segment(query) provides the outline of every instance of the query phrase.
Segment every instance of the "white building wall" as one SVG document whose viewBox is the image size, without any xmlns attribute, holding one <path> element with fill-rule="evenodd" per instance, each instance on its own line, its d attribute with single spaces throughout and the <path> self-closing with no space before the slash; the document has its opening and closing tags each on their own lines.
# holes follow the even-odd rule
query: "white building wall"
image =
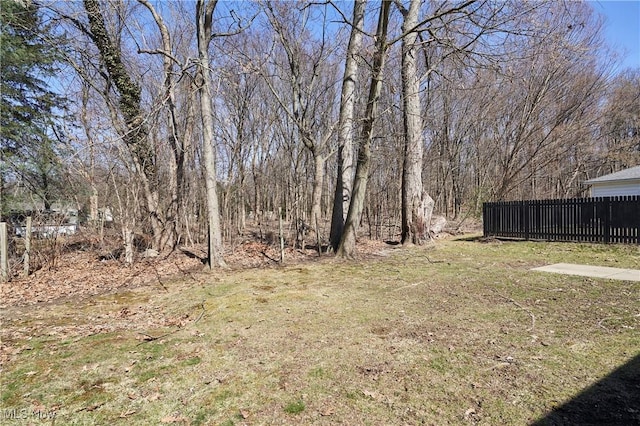
<svg viewBox="0 0 640 426">
<path fill-rule="evenodd" d="M 634 195 L 640 195 L 640 181 L 632 181 L 628 182 L 611 182 L 595 183 L 591 185 L 591 197 L 627 196 Z"/>
</svg>

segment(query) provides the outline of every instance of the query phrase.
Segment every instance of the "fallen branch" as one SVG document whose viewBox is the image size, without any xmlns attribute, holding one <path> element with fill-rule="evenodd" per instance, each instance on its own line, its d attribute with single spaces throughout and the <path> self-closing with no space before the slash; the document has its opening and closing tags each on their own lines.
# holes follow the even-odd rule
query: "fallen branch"
<svg viewBox="0 0 640 426">
<path fill-rule="evenodd" d="M 419 284 L 423 284 L 423 282 L 417 282 L 419 283 L 414 283 L 402 286 L 395 289 L 393 290 L 395 291 L 399 291 L 407 288 L 414 287 L 418 286 Z"/>
<path fill-rule="evenodd" d="M 201 307 L 201 311 L 198 317 L 193 323 L 193 324 L 197 324 L 203 316 L 205 312 L 204 300 L 199 306 Z"/>
<path fill-rule="evenodd" d="M 598 322 L 598 326 L 602 328 L 608 332 L 611 332 L 611 330 L 602 324 L 606 321 L 611 320 L 621 320 L 624 318 L 616 317 L 607 317 L 605 318 L 604 318 L 599 321 Z"/>
<path fill-rule="evenodd" d="M 97 403 L 87 407 L 83 407 L 75 411 L 77 414 L 77 412 L 86 411 L 90 412 L 94 411 L 99 408 L 106 404 L 106 402 L 100 402 L 102 403 Z"/>
<path fill-rule="evenodd" d="M 445 263 L 445 261 L 443 260 L 436 260 L 432 261 L 427 255 L 424 255 L 424 256 L 430 264 Z"/>
<path fill-rule="evenodd" d="M 531 332 L 535 329 L 536 319 L 535 315 L 528 309 L 513 299 L 503 295 L 494 289 L 492 289 L 497 295 L 512 303 L 519 308 L 524 311 L 528 313 L 531 319 L 531 326 L 527 331 L 527 332 Z"/>
<path fill-rule="evenodd" d="M 508 362 L 501 362 L 485 368 L 481 371 L 488 372 L 486 371 L 491 371 L 496 369 L 500 369 L 508 367 L 512 365 L 512 363 Z"/>
<path fill-rule="evenodd" d="M 261 254 L 269 260 L 275 263 L 279 263 L 278 260 L 274 259 L 268 255 L 267 255 L 265 251 L 264 250 L 260 252 Z"/>
<path fill-rule="evenodd" d="M 140 332 L 138 333 L 144 336 L 143 340 L 135 346 L 138 346 L 144 343 L 150 342 L 162 339 L 162 338 L 167 337 L 171 335 L 176 333 L 182 329 L 179 328 L 177 329 L 159 336 L 152 336 L 148 334 Z"/>
<path fill-rule="evenodd" d="M 163 288 L 165 292 L 169 292 L 169 290 L 162 281 L 161 278 L 160 274 L 158 271 L 157 266 L 156 268 L 154 264 L 154 272 L 156 276 L 156 278 L 161 287 Z"/>
<path fill-rule="evenodd" d="M 139 332 L 140 335 L 144 336 L 143 340 L 136 346 L 149 342 L 159 340 L 174 334 L 181 330 L 185 329 L 189 325 L 193 325 L 198 323 L 202 318 L 206 310 L 205 305 L 204 307 L 204 301 L 199 304 L 201 311 L 198 317 L 192 322 L 183 327 L 179 327 L 173 331 L 163 334 L 159 336 L 153 336 L 145 333 Z"/>
</svg>

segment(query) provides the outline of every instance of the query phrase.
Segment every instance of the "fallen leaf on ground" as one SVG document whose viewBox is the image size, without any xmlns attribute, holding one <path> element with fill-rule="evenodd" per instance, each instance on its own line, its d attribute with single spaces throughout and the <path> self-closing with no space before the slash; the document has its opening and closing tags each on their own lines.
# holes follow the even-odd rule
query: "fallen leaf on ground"
<svg viewBox="0 0 640 426">
<path fill-rule="evenodd" d="M 321 416 L 330 416 L 334 414 L 335 412 L 333 408 L 328 407 L 319 412 Z"/>
<path fill-rule="evenodd" d="M 476 410 L 474 408 L 470 408 L 465 411 L 464 416 L 465 420 L 468 420 L 471 415 L 476 413 Z"/>
<path fill-rule="evenodd" d="M 183 416 L 167 416 L 161 419 L 161 423 L 178 423 L 187 422 L 188 424 L 188 419 Z"/>
</svg>

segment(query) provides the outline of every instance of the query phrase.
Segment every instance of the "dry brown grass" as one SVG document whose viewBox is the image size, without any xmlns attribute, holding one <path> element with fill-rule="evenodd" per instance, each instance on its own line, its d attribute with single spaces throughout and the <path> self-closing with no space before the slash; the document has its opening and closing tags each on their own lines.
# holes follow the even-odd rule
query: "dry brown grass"
<svg viewBox="0 0 640 426">
<path fill-rule="evenodd" d="M 459 240 L 440 242 L 433 248 L 389 249 L 361 261 L 344 263 L 331 258 L 288 266 L 198 274 L 182 279 L 82 301 L 7 309 L 2 313 L 5 360 L 2 369 L 2 412 L 56 412 L 56 424 L 189 424 L 193 425 L 270 424 L 530 424 L 637 354 L 640 343 L 640 283 L 546 274 L 529 271 L 530 267 L 562 261 L 640 269 L 640 252 L 637 247 L 511 242 L 483 243 Z M 33 415 L 8 424 L 34 424 Z"/>
</svg>

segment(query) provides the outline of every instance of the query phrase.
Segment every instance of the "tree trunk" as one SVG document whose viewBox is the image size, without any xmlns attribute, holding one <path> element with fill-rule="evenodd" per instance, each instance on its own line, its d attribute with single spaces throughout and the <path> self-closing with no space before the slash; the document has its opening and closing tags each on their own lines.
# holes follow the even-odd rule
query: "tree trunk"
<svg viewBox="0 0 640 426">
<path fill-rule="evenodd" d="M 215 267 L 222 267 L 226 265 L 223 258 L 223 249 L 216 175 L 216 155 L 214 147 L 212 98 L 211 81 L 208 50 L 211 37 L 213 12 L 217 4 L 217 0 L 204 1 L 198 0 L 196 4 L 198 52 L 198 73 L 201 83 L 198 89 L 203 135 L 203 158 L 205 170 L 205 182 L 208 216 L 208 267 L 211 269 Z"/>
<path fill-rule="evenodd" d="M 111 38 L 107 30 L 98 0 L 84 0 L 84 5 L 89 21 L 90 37 L 100 52 L 100 56 L 111 80 L 120 94 L 118 107 L 125 121 L 126 129 L 123 139 L 127 146 L 133 159 L 138 177 L 144 190 L 147 212 L 150 218 L 153 235 L 154 249 L 161 250 L 165 247 L 160 247 L 163 225 L 158 203 L 159 196 L 158 192 L 157 171 L 154 159 L 154 151 L 148 139 L 148 130 L 144 123 L 145 115 L 142 110 L 141 103 L 141 88 L 129 75 L 122 61 L 120 48 Z"/>
<path fill-rule="evenodd" d="M 420 102 L 420 85 L 417 60 L 418 47 L 416 43 L 417 39 L 417 32 L 407 32 L 418 25 L 418 16 L 421 0 L 411 0 L 409 9 L 404 12 L 404 20 L 401 33 L 405 34 L 402 43 L 402 79 L 404 138 L 405 138 L 402 183 L 402 243 L 420 244 L 429 239 L 429 224 L 433 201 L 423 190 L 422 177 L 423 149 L 422 133 L 423 127 Z"/>
<path fill-rule="evenodd" d="M 391 0 L 383 0 L 378 22 L 375 40 L 375 48 L 371 81 L 367 104 L 359 147 L 352 197 L 348 212 L 342 237 L 337 252 L 337 257 L 348 258 L 353 258 L 355 254 L 356 237 L 362 214 L 368 179 L 370 163 L 373 126 L 377 115 L 377 107 L 380 96 L 387 48 L 387 32 Z"/>
<path fill-rule="evenodd" d="M 122 230 L 124 246 L 124 261 L 128 266 L 133 264 L 134 249 L 133 248 L 134 234 L 128 224 L 123 224 Z"/>
<path fill-rule="evenodd" d="M 323 188 L 325 171 L 325 165 L 326 161 L 323 155 L 313 151 L 314 171 L 314 178 L 312 192 L 312 199 L 311 214 L 309 226 L 313 227 L 322 222 L 322 216 L 321 205 Z M 319 232 L 318 228 L 315 232 Z"/>
<path fill-rule="evenodd" d="M 339 117 L 339 124 L 337 166 L 337 176 L 333 204 L 330 239 L 333 250 L 337 251 L 342 234 L 351 198 L 351 193 L 353 182 L 353 144 L 355 97 L 355 92 L 357 80 L 358 64 L 357 58 L 362 44 L 362 32 L 366 0 L 356 0 L 354 5 L 352 29 L 348 46 L 342 89 Z"/>
<path fill-rule="evenodd" d="M 173 154 L 169 161 L 169 178 L 167 183 L 169 196 L 169 204 L 165 211 L 165 222 L 160 246 L 174 248 L 178 242 L 179 229 L 182 225 L 184 215 L 182 209 L 183 187 L 184 177 L 185 145 L 186 129 L 181 133 L 178 124 L 175 89 L 175 66 L 172 56 L 172 48 L 169 30 L 162 17 L 148 0 L 137 0 L 149 10 L 153 17 L 161 37 L 163 50 L 159 51 L 162 57 L 164 77 L 163 81 L 164 95 L 164 100 L 167 110 L 167 122 L 169 130 L 167 138 Z"/>
<path fill-rule="evenodd" d="M 0 222 L 0 282 L 7 282 L 9 279 L 8 252 L 8 239 L 7 222 Z"/>
<path fill-rule="evenodd" d="M 178 212 L 184 224 L 184 230 L 186 237 L 190 244 L 193 244 L 192 228 L 194 222 L 190 219 L 195 215 L 195 204 L 199 203 L 194 201 L 196 192 L 195 175 L 192 167 L 195 163 L 195 152 L 194 136 L 196 124 L 196 111 L 195 107 L 197 95 L 195 83 L 191 80 L 188 84 L 188 91 L 187 104 L 183 111 L 184 116 L 181 125 L 184 130 L 183 136 L 182 155 L 182 160 L 183 168 L 178 170 L 178 190 L 180 195 L 179 200 L 180 204 Z"/>
</svg>

